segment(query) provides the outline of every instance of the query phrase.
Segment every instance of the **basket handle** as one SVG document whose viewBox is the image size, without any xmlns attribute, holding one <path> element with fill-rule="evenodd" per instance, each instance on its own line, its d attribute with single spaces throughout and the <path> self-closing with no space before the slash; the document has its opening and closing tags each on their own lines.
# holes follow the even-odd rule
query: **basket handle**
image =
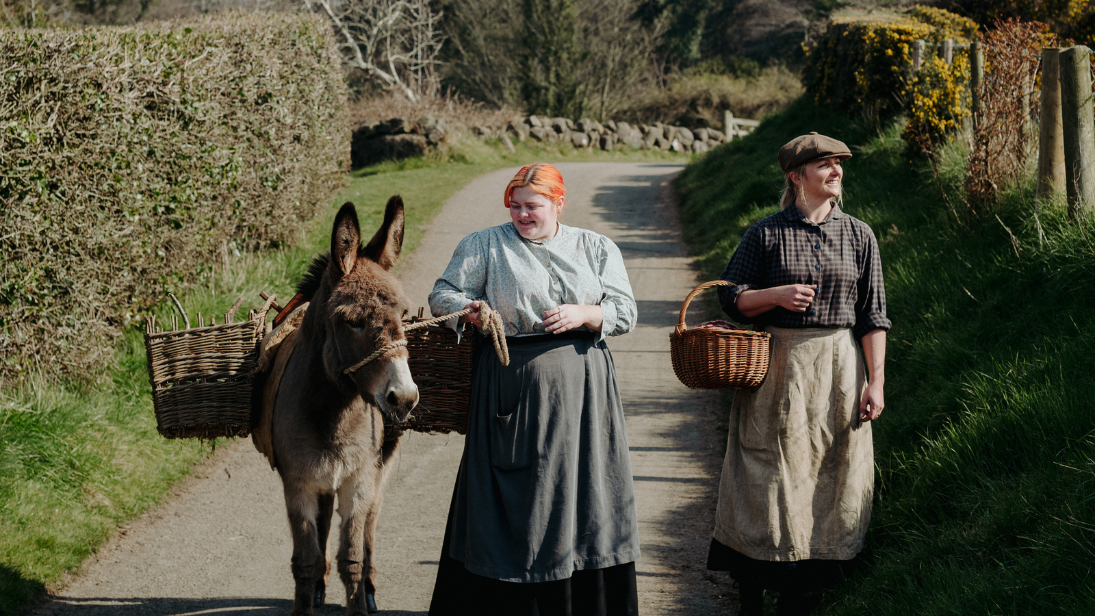
<svg viewBox="0 0 1095 616">
<path fill-rule="evenodd" d="M 703 283 L 699 285 L 692 290 L 683 302 L 679 315 L 679 321 L 676 327 L 676 332 L 680 334 L 687 330 L 685 322 L 685 318 L 688 307 L 695 296 L 702 291 L 715 286 L 726 286 L 731 287 L 736 286 L 736 283 L 723 280 L 716 280 Z"/>
<path fill-rule="evenodd" d="M 244 297 L 245 296 L 241 295 L 226 314 L 225 321 L 227 323 L 231 323 L 234 317 L 236 312 L 241 305 L 244 301 Z"/>
<path fill-rule="evenodd" d="M 172 292 L 168 294 L 183 318 L 185 326 L 185 329 L 190 329 L 191 327 L 189 319 L 186 313 L 181 304 L 177 298 Z"/>
</svg>

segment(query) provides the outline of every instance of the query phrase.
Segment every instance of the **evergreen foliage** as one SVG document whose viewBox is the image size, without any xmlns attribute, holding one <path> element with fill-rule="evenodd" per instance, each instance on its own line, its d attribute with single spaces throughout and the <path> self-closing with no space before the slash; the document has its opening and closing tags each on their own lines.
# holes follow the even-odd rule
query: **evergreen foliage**
<svg viewBox="0 0 1095 616">
<path fill-rule="evenodd" d="M 521 39 L 522 69 L 521 89 L 526 111 L 536 114 L 577 118 L 585 114 L 587 105 L 587 85 L 582 78 L 582 64 L 589 59 L 589 51 L 580 44 L 577 0 L 524 0 L 524 35 Z"/>
</svg>

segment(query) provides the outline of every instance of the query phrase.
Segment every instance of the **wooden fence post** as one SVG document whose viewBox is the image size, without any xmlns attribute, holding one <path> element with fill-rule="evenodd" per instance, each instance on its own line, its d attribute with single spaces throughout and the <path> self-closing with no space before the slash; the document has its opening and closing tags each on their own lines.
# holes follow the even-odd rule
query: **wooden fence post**
<svg viewBox="0 0 1095 616">
<path fill-rule="evenodd" d="M 734 117 L 731 110 L 728 109 L 724 111 L 724 124 L 726 139 L 727 142 L 732 141 L 734 137 Z"/>
<path fill-rule="evenodd" d="M 1042 54 L 1039 135 L 1038 170 L 1037 175 L 1038 179 L 1036 196 L 1038 200 L 1051 200 L 1056 196 L 1065 193 L 1065 163 L 1061 100 L 1061 87 L 1059 77 L 1059 48 L 1044 48 Z"/>
<path fill-rule="evenodd" d="M 976 125 L 981 106 L 980 93 L 980 88 L 984 75 L 984 68 L 983 47 L 980 41 L 971 43 L 970 50 L 971 78 L 971 109 L 975 125 Z"/>
<path fill-rule="evenodd" d="M 1092 51 L 1086 46 L 1079 45 L 1060 51 L 1059 58 L 1066 182 L 1070 216 L 1074 218 L 1090 216 L 1095 208 L 1095 108 L 1093 104 L 1090 56 Z"/>
<path fill-rule="evenodd" d="M 919 70 L 924 58 L 925 48 L 925 41 L 921 40 L 915 40 L 913 48 L 913 70 L 914 76 Z"/>
<path fill-rule="evenodd" d="M 951 65 L 953 61 L 954 40 L 949 38 L 944 40 L 942 47 L 942 57 L 947 65 Z"/>
</svg>

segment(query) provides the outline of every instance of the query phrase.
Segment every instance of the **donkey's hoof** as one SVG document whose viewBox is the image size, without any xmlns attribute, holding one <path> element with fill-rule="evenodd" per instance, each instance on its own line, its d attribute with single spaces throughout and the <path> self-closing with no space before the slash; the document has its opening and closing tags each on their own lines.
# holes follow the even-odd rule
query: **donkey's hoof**
<svg viewBox="0 0 1095 616">
<path fill-rule="evenodd" d="M 375 593 L 366 593 L 366 607 L 369 614 L 374 614 L 379 612 L 376 604 L 375 597 Z"/>
<path fill-rule="evenodd" d="M 315 590 L 313 602 L 313 606 L 317 608 L 323 606 L 325 601 L 325 585 L 322 580 L 317 583 Z"/>
</svg>

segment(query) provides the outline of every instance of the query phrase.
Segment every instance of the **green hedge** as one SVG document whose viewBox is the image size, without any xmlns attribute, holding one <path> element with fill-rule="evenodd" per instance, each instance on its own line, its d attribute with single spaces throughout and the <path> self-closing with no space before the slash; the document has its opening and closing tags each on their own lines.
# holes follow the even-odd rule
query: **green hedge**
<svg viewBox="0 0 1095 616">
<path fill-rule="evenodd" d="M 9 380 L 27 372 L 80 375 L 109 359 L 117 331 L 167 292 L 204 279 L 225 253 L 281 245 L 299 236 L 301 225 L 325 203 L 348 163 L 349 133 L 345 113 L 347 95 L 328 24 L 310 16 L 264 13 L 231 13 L 192 22 L 172 22 L 121 28 L 0 31 L 0 254 L 0 379 Z"/>
</svg>

